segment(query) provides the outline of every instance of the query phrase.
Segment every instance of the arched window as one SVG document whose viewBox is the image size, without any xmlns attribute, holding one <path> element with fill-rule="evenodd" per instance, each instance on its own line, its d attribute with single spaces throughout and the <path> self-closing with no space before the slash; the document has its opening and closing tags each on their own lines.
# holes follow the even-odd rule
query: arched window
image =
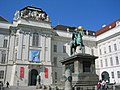
<svg viewBox="0 0 120 90">
<path fill-rule="evenodd" d="M 38 33 L 33 33 L 33 37 L 32 44 L 34 46 L 38 46 L 39 37 Z"/>
<path fill-rule="evenodd" d="M 109 73 L 107 71 L 103 71 L 101 74 L 102 80 L 107 80 L 108 84 L 110 82 L 109 78 L 110 80 Z"/>
</svg>

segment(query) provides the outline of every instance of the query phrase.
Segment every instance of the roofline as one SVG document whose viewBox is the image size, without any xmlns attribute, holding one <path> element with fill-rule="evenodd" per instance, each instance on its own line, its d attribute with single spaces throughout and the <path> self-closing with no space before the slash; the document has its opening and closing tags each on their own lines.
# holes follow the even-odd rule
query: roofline
<svg viewBox="0 0 120 90">
<path fill-rule="evenodd" d="M 120 19 L 119 19 L 115 21 L 110 24 L 109 24 L 97 31 L 96 32 L 96 36 L 99 36 L 100 34 L 104 34 L 103 33 L 108 31 L 115 27 L 116 27 L 116 22 L 119 21 L 120 23 Z"/>
</svg>

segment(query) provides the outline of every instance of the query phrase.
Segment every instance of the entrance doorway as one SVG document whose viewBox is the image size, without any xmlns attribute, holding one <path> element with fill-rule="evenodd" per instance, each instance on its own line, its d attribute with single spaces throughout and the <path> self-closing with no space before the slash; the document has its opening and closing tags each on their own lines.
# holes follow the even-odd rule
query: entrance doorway
<svg viewBox="0 0 120 90">
<path fill-rule="evenodd" d="M 109 77 L 110 79 L 109 74 L 107 71 L 103 71 L 105 72 L 102 72 L 101 76 L 103 81 L 104 80 L 108 81 L 108 84 L 110 82 Z"/>
<path fill-rule="evenodd" d="M 35 86 L 36 84 L 38 72 L 36 69 L 32 69 L 30 73 L 30 84 L 31 86 Z"/>
</svg>

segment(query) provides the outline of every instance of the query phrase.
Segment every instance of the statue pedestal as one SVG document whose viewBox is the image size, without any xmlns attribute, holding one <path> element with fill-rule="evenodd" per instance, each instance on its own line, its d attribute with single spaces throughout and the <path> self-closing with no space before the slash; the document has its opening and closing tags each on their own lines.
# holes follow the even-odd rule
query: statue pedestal
<svg viewBox="0 0 120 90">
<path fill-rule="evenodd" d="M 68 67 L 70 67 L 70 68 L 72 75 L 72 88 L 73 86 L 76 90 L 78 89 L 82 90 L 81 89 L 85 90 L 84 89 L 94 90 L 95 88 L 95 84 L 96 86 L 99 80 L 98 75 L 96 75 L 95 70 L 95 59 L 98 58 L 92 55 L 81 53 L 77 53 L 79 54 L 76 54 L 63 60 L 61 60 L 61 62 L 63 66 L 63 74 L 65 73 L 65 69 Z"/>
<path fill-rule="evenodd" d="M 65 72 L 65 78 L 66 76 L 65 85 L 65 90 L 72 90 L 72 77 L 71 72 L 69 68 L 67 68 Z"/>
</svg>

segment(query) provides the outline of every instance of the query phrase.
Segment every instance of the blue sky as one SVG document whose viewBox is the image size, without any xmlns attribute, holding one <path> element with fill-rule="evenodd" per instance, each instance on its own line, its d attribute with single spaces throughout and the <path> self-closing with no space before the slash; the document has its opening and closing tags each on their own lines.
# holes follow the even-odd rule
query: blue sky
<svg viewBox="0 0 120 90">
<path fill-rule="evenodd" d="M 34 5 L 36 7 L 42 8 L 50 17 L 50 18 L 52 25 L 52 26 L 56 26 L 58 24 L 66 25 L 71 26 L 81 26 L 81 25 L 86 29 L 95 31 L 100 29 L 103 26 L 101 25 L 106 25 L 111 23 L 116 20 L 120 18 L 120 0 L 0 0 L 0 16 L 1 16 L 5 18 L 9 21 L 12 22 L 14 14 L 16 10 L 19 10 L 25 7 L 26 6 Z"/>
</svg>

